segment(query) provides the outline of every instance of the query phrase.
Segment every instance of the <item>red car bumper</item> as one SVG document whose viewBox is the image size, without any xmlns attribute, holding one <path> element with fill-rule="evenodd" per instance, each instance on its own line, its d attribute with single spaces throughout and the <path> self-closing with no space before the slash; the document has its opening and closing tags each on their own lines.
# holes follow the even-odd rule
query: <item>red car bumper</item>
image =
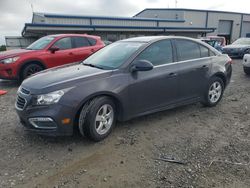
<svg viewBox="0 0 250 188">
<path fill-rule="evenodd" d="M 14 68 L 16 67 L 12 65 L 14 64 L 0 64 L 0 79 L 7 79 L 14 80 L 18 79 L 17 72 L 16 68 Z"/>
</svg>

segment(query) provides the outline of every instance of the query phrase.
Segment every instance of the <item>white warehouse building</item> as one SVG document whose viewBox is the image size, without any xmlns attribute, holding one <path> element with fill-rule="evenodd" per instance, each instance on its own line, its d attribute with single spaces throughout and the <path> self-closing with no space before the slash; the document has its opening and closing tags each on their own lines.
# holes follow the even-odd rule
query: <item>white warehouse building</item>
<svg viewBox="0 0 250 188">
<path fill-rule="evenodd" d="M 224 36 L 228 43 L 232 42 L 241 37 L 246 37 L 250 36 L 250 14 L 234 12 L 230 12 L 206 10 L 184 9 L 179 8 L 173 9 L 168 8 L 166 9 L 145 9 L 132 17 L 116 17 L 67 15 L 43 13 L 33 13 L 32 23 L 25 23 L 22 33 L 22 37 L 5 37 L 7 49 L 19 48 L 23 48 L 27 46 L 35 40 L 45 35 L 63 33 L 86 33 L 101 36 L 103 40 L 115 41 L 118 40 L 137 36 L 158 35 L 181 35 L 196 38 L 204 36 L 213 35 Z"/>
</svg>

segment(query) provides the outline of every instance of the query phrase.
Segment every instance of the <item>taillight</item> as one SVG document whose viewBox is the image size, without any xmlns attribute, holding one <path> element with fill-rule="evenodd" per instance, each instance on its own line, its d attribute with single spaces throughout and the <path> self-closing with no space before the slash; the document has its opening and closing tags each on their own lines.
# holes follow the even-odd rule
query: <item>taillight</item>
<svg viewBox="0 0 250 188">
<path fill-rule="evenodd" d="M 228 64 L 233 64 L 233 60 L 231 58 L 228 62 Z"/>
</svg>

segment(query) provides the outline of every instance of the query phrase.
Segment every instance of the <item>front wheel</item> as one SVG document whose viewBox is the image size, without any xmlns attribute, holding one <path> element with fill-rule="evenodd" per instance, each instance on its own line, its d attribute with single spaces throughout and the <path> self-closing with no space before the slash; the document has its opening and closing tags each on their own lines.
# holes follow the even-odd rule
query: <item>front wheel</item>
<svg viewBox="0 0 250 188">
<path fill-rule="evenodd" d="M 21 81 L 25 79 L 34 74 L 43 70 L 43 67 L 35 63 L 34 63 L 27 65 L 23 70 L 21 73 Z"/>
<path fill-rule="evenodd" d="M 92 100 L 88 105 L 84 105 L 82 110 L 81 111 L 79 119 L 79 127 L 81 134 L 85 135 L 90 139 L 97 142 L 102 140 L 108 136 L 111 132 L 114 126 L 115 126 L 116 116 L 115 104 L 111 98 L 105 96 L 103 97 L 99 97 Z"/>
<path fill-rule="evenodd" d="M 203 103 L 206 106 L 213 107 L 211 106 L 216 106 L 220 101 L 223 95 L 224 89 L 224 83 L 221 78 L 217 77 L 213 77 L 209 82 L 206 92 L 205 97 L 205 99 Z"/>
<path fill-rule="evenodd" d="M 243 67 L 243 69 L 246 75 L 250 75 L 250 68 L 248 67 Z"/>
</svg>

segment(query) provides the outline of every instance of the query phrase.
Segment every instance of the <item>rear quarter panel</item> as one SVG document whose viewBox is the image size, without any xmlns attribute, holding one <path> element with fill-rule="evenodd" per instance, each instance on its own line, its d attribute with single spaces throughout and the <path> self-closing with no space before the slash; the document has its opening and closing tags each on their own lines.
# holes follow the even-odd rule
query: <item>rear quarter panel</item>
<svg viewBox="0 0 250 188">
<path fill-rule="evenodd" d="M 213 57 L 212 60 L 212 65 L 210 75 L 210 77 L 215 76 L 223 77 L 224 81 L 225 81 L 225 85 L 229 85 L 228 84 L 230 81 L 232 72 L 232 68 L 231 64 L 232 60 L 231 59 L 228 55 L 224 54 L 220 54 L 218 55 Z"/>
</svg>

